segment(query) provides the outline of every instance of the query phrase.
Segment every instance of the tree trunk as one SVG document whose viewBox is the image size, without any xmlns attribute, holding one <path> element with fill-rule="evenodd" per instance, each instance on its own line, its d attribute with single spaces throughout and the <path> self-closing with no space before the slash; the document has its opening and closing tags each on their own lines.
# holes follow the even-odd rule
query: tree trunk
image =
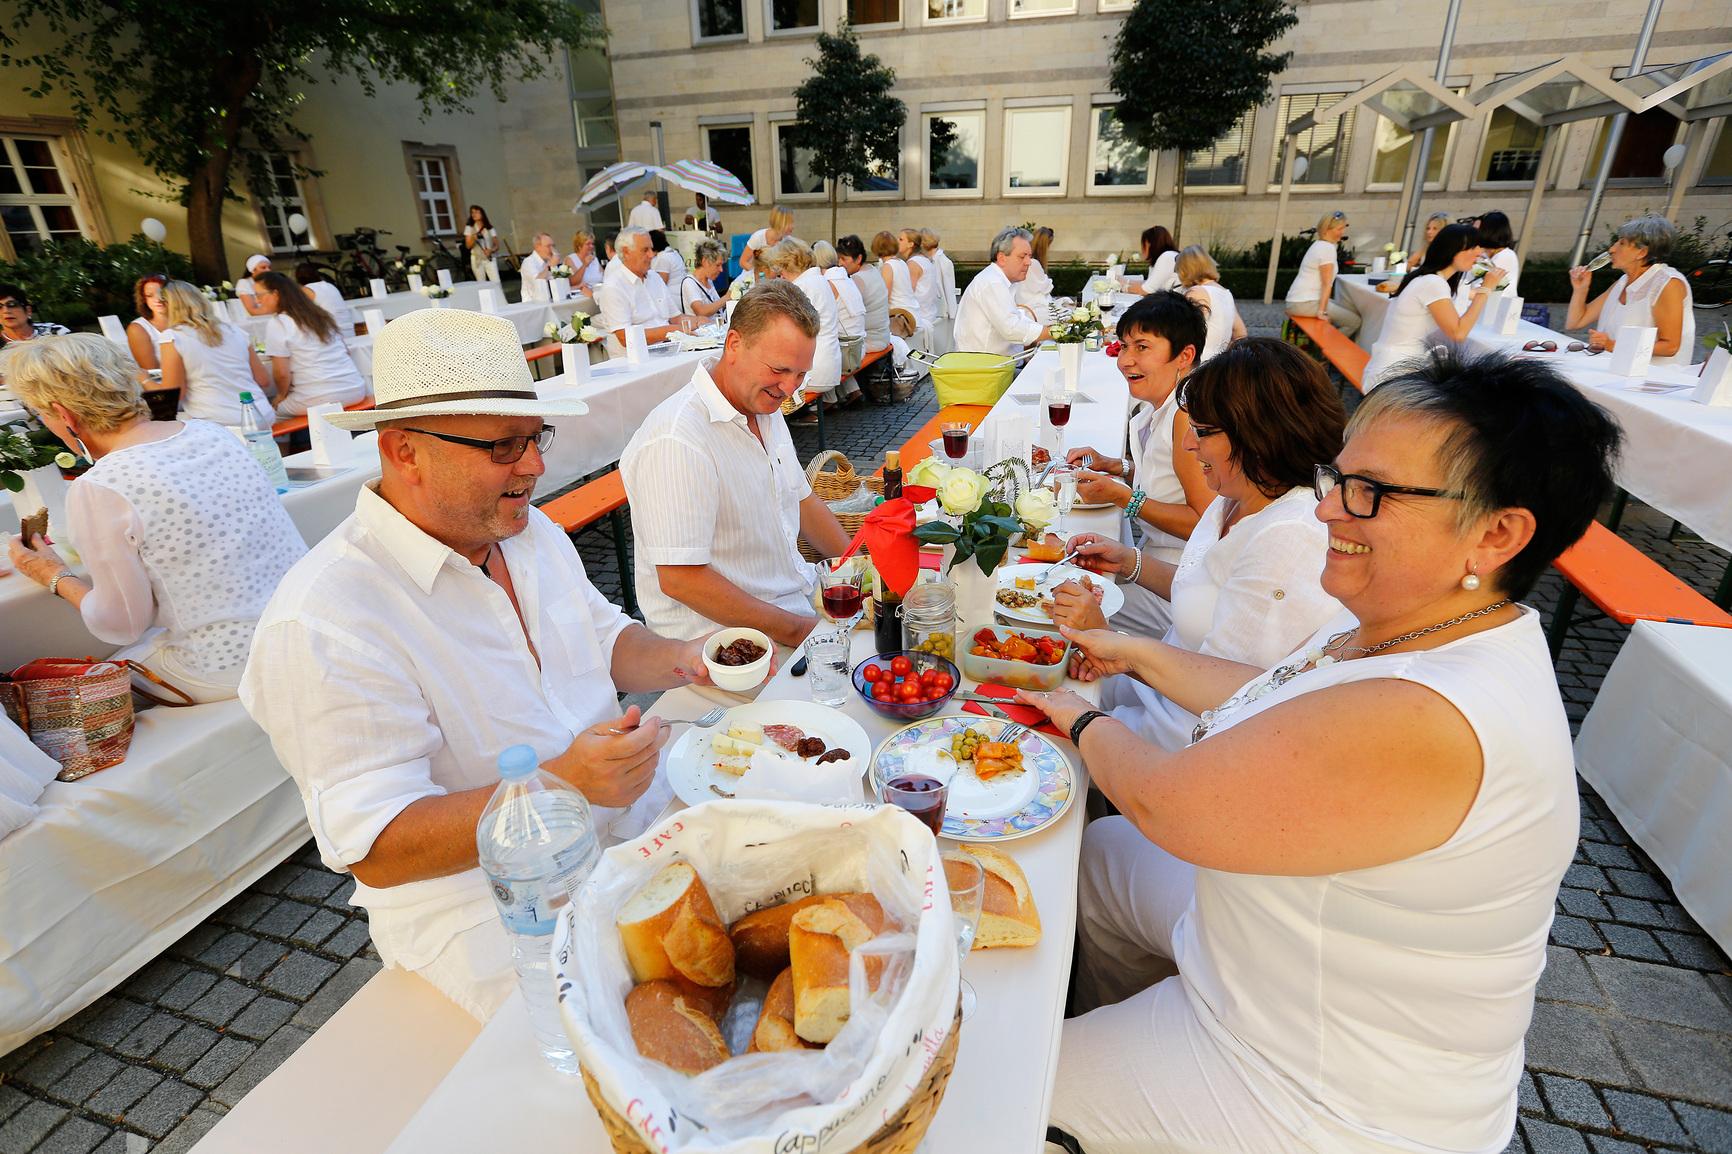
<svg viewBox="0 0 1732 1154">
<path fill-rule="evenodd" d="M 212 69 L 212 76 L 218 78 L 211 96 L 214 104 L 226 110 L 219 125 L 215 128 L 208 153 L 185 173 L 187 218 L 190 254 L 195 276 L 201 283 L 216 284 L 228 278 L 222 218 L 229 171 L 236 154 L 245 119 L 247 104 L 260 79 L 263 68 L 256 54 L 229 56 Z"/>
<path fill-rule="evenodd" d="M 1175 186 L 1175 198 L 1176 202 L 1173 232 L 1174 240 L 1182 246 L 1182 223 L 1185 199 L 1186 171 L 1187 154 L 1180 151 L 1177 175 Z"/>
<path fill-rule="evenodd" d="M 838 204 L 838 189 L 839 181 L 833 179 L 829 184 L 829 195 L 831 215 L 831 226 L 829 236 L 831 243 L 834 244 L 837 234 Z"/>
</svg>

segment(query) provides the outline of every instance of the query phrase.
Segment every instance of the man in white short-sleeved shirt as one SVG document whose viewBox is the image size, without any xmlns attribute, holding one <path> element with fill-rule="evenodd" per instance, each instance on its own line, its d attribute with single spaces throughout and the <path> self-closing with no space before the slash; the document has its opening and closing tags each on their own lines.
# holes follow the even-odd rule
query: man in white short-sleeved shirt
<svg viewBox="0 0 1732 1154">
<path fill-rule="evenodd" d="M 1026 277 L 1032 260 L 1032 236 L 1022 228 L 1007 228 L 995 237 L 991 248 L 993 262 L 976 275 L 962 295 L 954 324 L 954 345 L 957 350 L 1015 355 L 1026 346 L 1044 339 L 1049 332 L 1030 310 L 1015 303 L 1014 286 Z"/>
<path fill-rule="evenodd" d="M 657 194 L 653 191 L 646 191 L 639 203 L 632 208 L 627 221 L 629 226 L 646 230 L 658 230 L 665 227 L 657 203 Z"/>
<path fill-rule="evenodd" d="M 533 238 L 531 251 L 520 261 L 519 272 L 521 280 L 520 299 L 526 301 L 551 299 L 551 291 L 547 284 L 551 279 L 551 268 L 556 264 L 558 259 L 552 236 L 545 232 L 538 232 Z"/>
<path fill-rule="evenodd" d="M 782 645 L 798 645 L 817 622 L 811 599 L 816 580 L 815 566 L 799 557 L 798 540 L 803 536 L 823 557 L 845 551 L 850 537 L 806 481 L 780 408 L 799 388 L 814 359 L 819 319 L 803 291 L 788 281 L 770 281 L 753 288 L 735 305 L 723 353 L 700 364 L 686 387 L 657 406 L 630 441 L 620 462 L 635 534 L 635 584 L 647 623 L 668 636 L 699 637 L 719 625 L 757 627 Z"/>
<path fill-rule="evenodd" d="M 259 622 L 239 696 L 300 788 L 320 855 L 329 867 L 356 876 L 354 903 L 368 908 L 372 937 L 385 963 L 416 971 L 482 1021 L 516 985 L 508 941 L 477 858 L 476 822 L 498 783 L 498 756 L 512 745 L 531 745 L 543 767 L 588 796 L 604 846 L 638 831 L 662 809 L 666 791 L 651 789 L 667 726 L 633 707 L 621 715 L 616 695 L 706 681 L 700 641 L 670 641 L 633 622 L 595 590 L 566 534 L 530 504 L 554 417 L 576 417 L 587 408 L 578 399 L 540 400 L 510 321 L 464 310 L 420 310 L 395 320 L 375 341 L 376 410 L 344 414 L 343 428 L 378 427 L 382 478 L 359 493 L 355 512 L 288 572 Z"/>
<path fill-rule="evenodd" d="M 653 277 L 660 283 L 661 276 L 652 270 L 653 250 L 648 232 L 628 226 L 615 239 L 616 258 L 607 265 L 601 286 L 596 292 L 598 326 L 607 332 L 606 347 L 610 357 L 625 356 L 626 327 L 630 325 L 644 325 L 646 342 L 653 344 L 677 329 L 677 317 L 669 313 L 662 284 L 651 284 L 648 278 Z"/>
</svg>

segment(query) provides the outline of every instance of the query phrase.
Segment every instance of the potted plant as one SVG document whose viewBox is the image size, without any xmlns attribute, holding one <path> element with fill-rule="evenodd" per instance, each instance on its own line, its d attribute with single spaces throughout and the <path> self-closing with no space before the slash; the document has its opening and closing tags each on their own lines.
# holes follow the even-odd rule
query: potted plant
<svg viewBox="0 0 1732 1154">
<path fill-rule="evenodd" d="M 914 465 L 905 480 L 908 485 L 932 487 L 941 510 L 953 520 L 936 520 L 917 526 L 912 533 L 919 542 L 944 546 L 948 552 L 946 571 L 957 584 L 957 607 L 963 621 L 991 620 L 996 592 L 995 571 L 1003 561 L 1015 536 L 1023 531 L 1030 515 L 1039 516 L 1027 462 L 1014 458 L 1003 460 L 979 473 L 965 467 L 950 466 L 930 456 Z M 972 558 L 973 565 L 961 565 Z"/>
<path fill-rule="evenodd" d="M 1079 386 L 1082 353 L 1086 342 L 1098 342 L 1103 333 L 1098 299 L 1087 305 L 1074 308 L 1067 319 L 1053 324 L 1050 329 L 1050 337 L 1059 347 L 1066 391 L 1074 393 Z"/>
</svg>

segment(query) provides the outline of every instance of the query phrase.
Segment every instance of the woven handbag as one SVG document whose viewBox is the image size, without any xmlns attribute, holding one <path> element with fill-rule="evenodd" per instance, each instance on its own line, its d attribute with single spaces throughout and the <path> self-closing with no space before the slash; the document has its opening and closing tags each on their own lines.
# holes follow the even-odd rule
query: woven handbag
<svg viewBox="0 0 1732 1154">
<path fill-rule="evenodd" d="M 36 745 L 62 764 L 58 780 L 72 782 L 124 761 L 134 730 L 131 677 L 134 672 L 184 700 L 171 703 L 146 695 L 160 704 L 193 704 L 190 697 L 143 668 L 125 660 L 105 661 L 48 658 L 31 661 L 0 681 L 0 705 Z"/>
</svg>

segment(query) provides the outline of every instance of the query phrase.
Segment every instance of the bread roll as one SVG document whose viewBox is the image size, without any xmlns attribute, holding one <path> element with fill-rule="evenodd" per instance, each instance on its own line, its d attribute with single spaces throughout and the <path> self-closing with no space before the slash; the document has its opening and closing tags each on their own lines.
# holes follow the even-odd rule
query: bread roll
<svg viewBox="0 0 1732 1154">
<path fill-rule="evenodd" d="M 626 997 L 625 1006 L 633 1038 L 640 1055 L 686 1074 L 698 1074 L 725 1061 L 731 1056 L 717 1025 L 705 1011 L 690 1002 L 673 981 L 653 981 L 635 986 Z"/>
<path fill-rule="evenodd" d="M 799 1039 L 794 1026 L 794 995 L 791 969 L 784 968 L 772 983 L 766 996 L 748 1048 L 748 1052 L 773 1052 L 802 1049 L 820 1049 L 819 1045 Z"/>
<path fill-rule="evenodd" d="M 973 948 L 1024 947 L 1036 945 L 1041 939 L 1041 923 L 1027 879 L 1017 862 L 1006 853 L 985 844 L 967 844 L 960 848 L 981 863 L 985 873 L 985 889 L 981 917 Z"/>
<path fill-rule="evenodd" d="M 788 967 L 790 961 L 788 942 L 789 926 L 793 917 L 801 910 L 826 898 L 822 895 L 811 895 L 784 904 L 755 911 L 736 920 L 728 930 L 735 950 L 737 969 L 768 982 Z"/>
<path fill-rule="evenodd" d="M 701 986 L 725 987 L 734 980 L 734 948 L 702 882 L 690 865 L 679 860 L 662 869 L 621 909 L 617 922 L 633 980 L 638 983 L 683 977 Z"/>
<path fill-rule="evenodd" d="M 711 987 L 699 985 L 681 976 L 669 980 L 688 1003 L 719 1023 L 731 1003 L 737 988 L 734 982 L 718 987 Z"/>
<path fill-rule="evenodd" d="M 797 1035 L 810 1042 L 827 1043 L 835 1037 L 850 1016 L 849 953 L 877 935 L 884 926 L 884 914 L 876 899 L 864 893 L 834 896 L 797 912 L 790 923 L 789 944 L 795 1003 L 794 1023 Z M 877 956 L 866 959 L 866 972 L 869 988 L 876 989 L 884 967 L 884 958 Z"/>
</svg>

